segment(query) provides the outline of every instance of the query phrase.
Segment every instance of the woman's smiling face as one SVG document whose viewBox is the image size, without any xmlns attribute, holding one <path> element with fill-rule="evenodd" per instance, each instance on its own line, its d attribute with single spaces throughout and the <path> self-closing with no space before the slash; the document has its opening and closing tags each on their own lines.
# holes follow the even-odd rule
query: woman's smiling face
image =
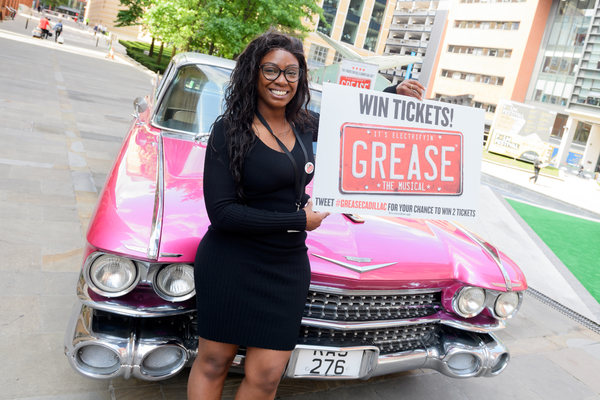
<svg viewBox="0 0 600 400">
<path fill-rule="evenodd" d="M 264 107 L 274 109 L 278 109 L 285 108 L 295 95 L 297 90 L 298 82 L 291 83 L 286 80 L 283 71 L 290 67 L 299 67 L 298 61 L 293 54 L 285 50 L 277 49 L 266 54 L 261 60 L 260 65 L 270 65 L 278 67 L 282 71 L 276 80 L 272 81 L 266 79 L 262 71 L 258 70 L 258 81 L 257 85 L 258 97 L 258 103 L 259 107 Z"/>
</svg>

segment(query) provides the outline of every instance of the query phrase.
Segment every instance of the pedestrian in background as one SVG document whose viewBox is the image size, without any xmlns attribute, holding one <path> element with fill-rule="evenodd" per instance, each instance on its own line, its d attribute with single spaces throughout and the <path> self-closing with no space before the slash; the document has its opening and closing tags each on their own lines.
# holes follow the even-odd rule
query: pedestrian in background
<svg viewBox="0 0 600 400">
<path fill-rule="evenodd" d="M 534 183 L 536 183 L 538 178 L 541 167 L 541 162 L 539 159 L 539 157 L 536 157 L 536 158 L 533 165 L 534 167 L 534 176 L 533 176 L 529 178 L 529 182 L 531 182 L 531 179 L 534 179 Z"/>
<path fill-rule="evenodd" d="M 59 20 L 57 24 L 53 27 L 53 29 L 55 32 L 55 42 L 57 42 L 59 37 L 61 34 L 63 29 L 62 20 Z"/>
<path fill-rule="evenodd" d="M 50 23 L 50 19 L 48 18 L 42 17 L 40 20 L 38 27 L 42 32 L 41 37 L 43 39 L 47 38 L 49 34 Z"/>
<path fill-rule="evenodd" d="M 188 386 L 188 400 L 220 400 L 227 373 L 240 346 L 246 346 L 245 375 L 235 398 L 268 400 L 274 398 L 280 379 L 297 340 L 311 275 L 306 244 L 306 232 L 317 229 L 329 214 L 314 212 L 304 187 L 312 180 L 314 167 L 312 139 L 318 128 L 317 115 L 308 111 L 307 106 L 310 99 L 304 50 L 300 40 L 275 31 L 269 31 L 251 42 L 238 59 L 225 95 L 225 111 L 213 125 L 205 156 L 204 183 L 206 208 L 211 224 L 199 245 L 195 262 L 195 274 L 199 341 L 198 354 L 191 371 Z"/>
</svg>

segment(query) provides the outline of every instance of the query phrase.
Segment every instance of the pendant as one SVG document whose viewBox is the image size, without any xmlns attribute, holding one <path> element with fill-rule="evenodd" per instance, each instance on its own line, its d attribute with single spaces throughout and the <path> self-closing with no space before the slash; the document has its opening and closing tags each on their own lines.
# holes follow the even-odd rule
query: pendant
<svg viewBox="0 0 600 400">
<path fill-rule="evenodd" d="M 305 172 L 308 174 L 312 174 L 314 171 L 314 164 L 311 162 L 307 162 L 305 166 Z"/>
</svg>

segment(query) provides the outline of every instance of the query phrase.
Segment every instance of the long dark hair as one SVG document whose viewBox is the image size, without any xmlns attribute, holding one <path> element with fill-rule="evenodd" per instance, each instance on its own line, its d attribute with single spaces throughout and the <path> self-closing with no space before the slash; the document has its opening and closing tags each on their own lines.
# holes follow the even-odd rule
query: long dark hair
<svg viewBox="0 0 600 400">
<path fill-rule="evenodd" d="M 278 48 L 289 52 L 294 55 L 303 71 L 302 76 L 298 83 L 296 94 L 287 106 L 285 111 L 286 119 L 301 130 L 305 129 L 307 124 L 312 124 L 312 119 L 306 107 L 310 99 L 310 93 L 307 76 L 307 67 L 302 42 L 298 39 L 274 30 L 270 30 L 253 40 L 238 58 L 236 66 L 232 73 L 230 82 L 225 91 L 225 110 L 218 120 L 223 120 L 230 161 L 230 170 L 237 185 L 237 191 L 240 201 L 244 200 L 244 195 L 241 182 L 245 157 L 253 146 L 256 139 L 252 126 L 258 100 L 257 87 L 260 62 L 266 54 Z"/>
</svg>

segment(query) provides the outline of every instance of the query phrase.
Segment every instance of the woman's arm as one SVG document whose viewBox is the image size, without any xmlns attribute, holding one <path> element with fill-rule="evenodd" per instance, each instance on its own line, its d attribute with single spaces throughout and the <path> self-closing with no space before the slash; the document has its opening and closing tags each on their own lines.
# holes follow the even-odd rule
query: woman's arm
<svg viewBox="0 0 600 400">
<path fill-rule="evenodd" d="M 212 226 L 217 229 L 230 232 L 264 234 L 269 233 L 283 233 L 289 230 L 304 231 L 307 225 L 306 213 L 303 209 L 293 213 L 284 213 L 253 208 L 239 203 L 237 195 L 236 183 L 231 174 L 229 167 L 229 157 L 222 122 L 218 122 L 214 127 L 208 142 L 205 159 L 204 176 L 204 191 L 206 207 Z"/>
</svg>

